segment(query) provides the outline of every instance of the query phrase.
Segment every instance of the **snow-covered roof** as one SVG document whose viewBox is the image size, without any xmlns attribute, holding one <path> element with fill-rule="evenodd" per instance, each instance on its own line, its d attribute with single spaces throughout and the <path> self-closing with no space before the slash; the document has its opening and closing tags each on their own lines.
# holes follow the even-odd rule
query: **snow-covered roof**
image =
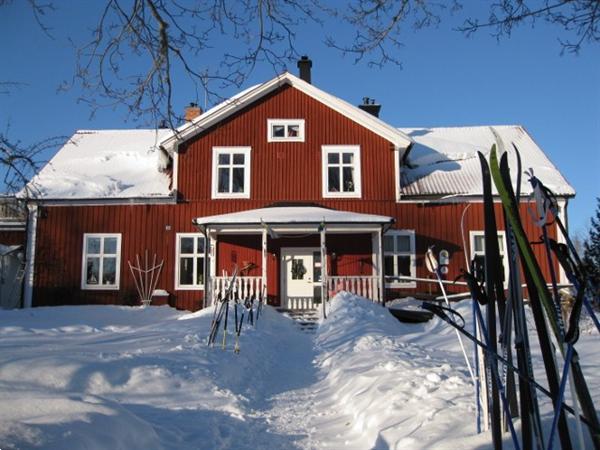
<svg viewBox="0 0 600 450">
<path fill-rule="evenodd" d="M 268 224 L 272 225 L 279 224 L 318 224 L 323 223 L 328 224 L 380 224 L 391 223 L 394 219 L 390 217 L 336 210 L 318 207 L 304 206 L 291 206 L 289 207 L 270 207 L 198 218 L 193 221 L 197 225 L 227 225 Z"/>
<path fill-rule="evenodd" d="M 390 125 L 369 113 L 347 102 L 324 91 L 288 72 L 284 72 L 271 80 L 244 90 L 235 96 L 208 110 L 190 122 L 184 124 L 173 133 L 165 138 L 161 144 L 164 148 L 173 149 L 179 142 L 184 141 L 208 128 L 273 91 L 286 84 L 291 86 L 347 117 L 393 143 L 400 148 L 404 149 L 411 143 L 411 139 L 402 131 Z"/>
<path fill-rule="evenodd" d="M 159 170 L 164 164 L 164 154 L 156 145 L 167 134 L 168 130 L 129 129 L 131 130 L 78 130 L 42 170 L 27 184 L 31 195 L 44 199 L 103 199 L 149 197 L 164 197 L 170 194 L 170 177 Z"/>
<path fill-rule="evenodd" d="M 401 168 L 401 191 L 403 196 L 452 195 L 482 195 L 481 170 L 477 150 L 488 156 L 495 139 L 491 126 L 474 126 L 470 127 L 427 128 L 400 128 L 415 141 L 406 159 L 408 165 Z M 516 145 L 521 155 L 523 171 L 531 169 L 542 182 L 557 195 L 573 196 L 576 192 L 521 125 L 493 126 L 493 128 L 502 140 L 509 155 L 509 165 L 511 169 L 511 176 L 516 184 L 516 158 L 512 143 Z M 521 190 L 526 195 L 532 191 L 527 176 L 522 174 Z"/>
</svg>

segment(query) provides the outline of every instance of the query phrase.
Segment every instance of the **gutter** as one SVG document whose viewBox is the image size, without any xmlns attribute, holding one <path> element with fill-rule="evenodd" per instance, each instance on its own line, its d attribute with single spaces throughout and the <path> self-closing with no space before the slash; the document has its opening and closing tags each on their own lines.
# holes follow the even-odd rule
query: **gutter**
<svg viewBox="0 0 600 450">
<path fill-rule="evenodd" d="M 143 197 L 130 197 L 108 198 L 55 198 L 51 199 L 37 198 L 30 199 L 29 202 L 39 205 L 52 206 L 82 206 L 105 205 L 160 204 L 175 204 L 177 201 L 176 195 L 169 195 L 167 196 Z"/>
</svg>

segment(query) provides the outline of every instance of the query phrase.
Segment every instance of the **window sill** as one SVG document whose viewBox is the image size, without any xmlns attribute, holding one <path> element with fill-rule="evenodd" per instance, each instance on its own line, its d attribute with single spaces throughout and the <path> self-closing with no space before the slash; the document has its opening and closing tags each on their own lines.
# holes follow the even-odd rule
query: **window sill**
<svg viewBox="0 0 600 450">
<path fill-rule="evenodd" d="M 182 291 L 204 291 L 204 285 L 200 285 L 196 286 L 175 286 L 175 290 Z"/>
<path fill-rule="evenodd" d="M 385 288 L 390 289 L 413 289 L 417 287 L 417 286 L 416 282 L 410 282 L 406 283 L 385 283 Z"/>
<path fill-rule="evenodd" d="M 346 192 L 336 193 L 326 192 L 328 193 L 323 193 L 323 198 L 362 198 L 361 192 Z"/>
<path fill-rule="evenodd" d="M 213 194 L 211 198 L 214 199 L 249 199 L 251 195 L 247 194 L 242 194 Z"/>
<path fill-rule="evenodd" d="M 105 286 L 107 285 L 99 286 L 95 286 L 83 285 L 85 286 L 81 286 L 81 290 L 98 291 L 117 291 L 121 288 L 118 285 L 114 286 Z"/>
<path fill-rule="evenodd" d="M 269 137 L 268 141 L 269 143 L 288 142 L 305 142 L 304 138 L 303 137 L 283 138 Z"/>
</svg>

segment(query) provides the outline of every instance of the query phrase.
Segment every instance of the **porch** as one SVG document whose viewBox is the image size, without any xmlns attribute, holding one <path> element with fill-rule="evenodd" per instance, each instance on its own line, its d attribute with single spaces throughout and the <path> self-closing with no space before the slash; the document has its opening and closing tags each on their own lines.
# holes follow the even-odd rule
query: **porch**
<svg viewBox="0 0 600 450">
<path fill-rule="evenodd" d="M 385 302 L 382 248 L 382 238 L 385 231 L 394 221 L 389 217 L 335 210 L 314 206 L 283 207 L 279 206 L 195 219 L 194 223 L 206 237 L 205 294 L 205 306 L 209 305 L 222 296 L 232 282 L 233 272 L 237 266 L 237 275 L 231 287 L 232 297 L 239 300 L 259 300 L 287 310 L 301 310 L 321 308 L 325 316 L 327 301 L 338 291 L 345 290 L 381 303 Z"/>
</svg>

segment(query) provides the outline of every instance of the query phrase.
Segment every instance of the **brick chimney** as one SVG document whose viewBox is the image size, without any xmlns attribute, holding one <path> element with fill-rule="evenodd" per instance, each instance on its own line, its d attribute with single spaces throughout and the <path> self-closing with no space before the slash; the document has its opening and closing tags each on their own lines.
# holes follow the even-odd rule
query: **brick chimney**
<svg viewBox="0 0 600 450">
<path fill-rule="evenodd" d="M 312 61 L 306 56 L 302 56 L 300 60 L 297 62 L 297 66 L 299 69 L 299 77 L 303 80 L 310 84 L 311 82 L 311 73 Z"/>
<path fill-rule="evenodd" d="M 185 113 L 184 118 L 185 121 L 190 122 L 197 117 L 201 115 L 203 111 L 202 110 L 196 103 L 191 102 L 185 109 Z"/>
</svg>

